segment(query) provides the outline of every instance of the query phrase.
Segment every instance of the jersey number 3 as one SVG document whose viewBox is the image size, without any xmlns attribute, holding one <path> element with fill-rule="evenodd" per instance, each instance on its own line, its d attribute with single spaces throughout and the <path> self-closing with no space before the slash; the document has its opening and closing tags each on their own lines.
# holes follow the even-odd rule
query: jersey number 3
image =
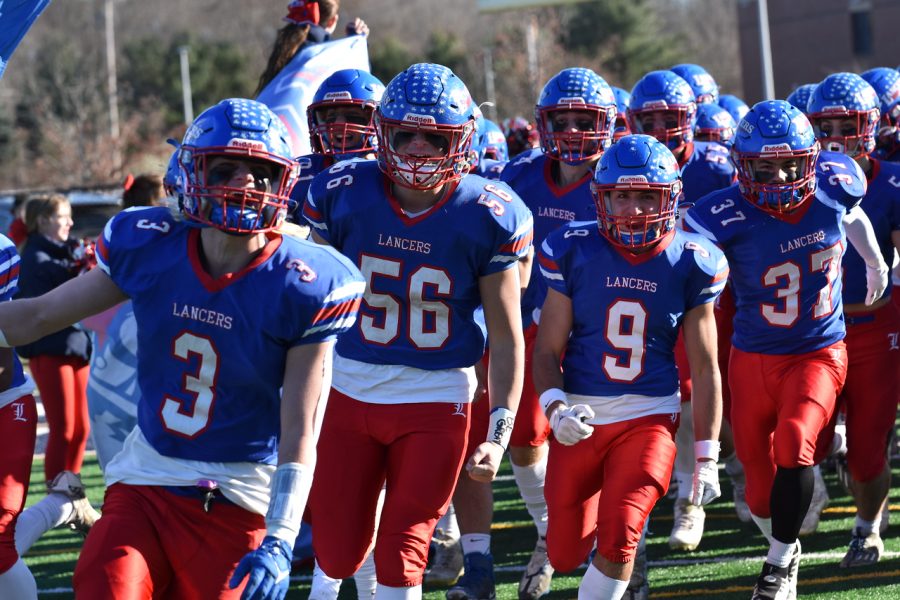
<svg viewBox="0 0 900 600">
<path fill-rule="evenodd" d="M 217 379 L 219 357 L 215 347 L 210 339 L 188 332 L 184 332 L 174 339 L 173 353 L 176 358 L 190 364 L 192 354 L 198 356 L 198 365 L 195 373 L 186 373 L 183 377 L 183 389 L 185 393 L 194 397 L 193 410 L 184 411 L 186 402 L 167 396 L 165 397 L 161 413 L 162 420 L 166 429 L 174 433 L 190 438 L 194 438 L 205 430 L 208 425 L 215 398 L 214 386 Z"/>
</svg>

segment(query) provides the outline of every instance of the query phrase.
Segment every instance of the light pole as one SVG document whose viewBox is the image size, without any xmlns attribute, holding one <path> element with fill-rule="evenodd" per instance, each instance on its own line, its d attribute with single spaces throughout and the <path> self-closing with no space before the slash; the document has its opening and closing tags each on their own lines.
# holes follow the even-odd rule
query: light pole
<svg viewBox="0 0 900 600">
<path fill-rule="evenodd" d="M 109 110 L 110 130 L 112 153 L 111 159 L 114 171 L 117 175 L 122 166 L 122 161 L 120 149 L 120 134 L 117 87 L 116 53 L 114 31 L 114 0 L 105 0 L 105 29 L 107 76 L 107 86 Z"/>
<path fill-rule="evenodd" d="M 183 99 L 184 124 L 190 126 L 194 118 L 190 77 L 188 52 L 189 46 L 184 45 L 178 47 L 180 62 Z"/>
</svg>

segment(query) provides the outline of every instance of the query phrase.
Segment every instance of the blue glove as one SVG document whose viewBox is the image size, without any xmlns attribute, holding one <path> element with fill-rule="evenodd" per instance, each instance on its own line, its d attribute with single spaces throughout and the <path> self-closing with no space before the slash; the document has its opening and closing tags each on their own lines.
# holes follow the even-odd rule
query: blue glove
<svg viewBox="0 0 900 600">
<path fill-rule="evenodd" d="M 245 555 L 238 564 L 229 582 L 230 589 L 234 589 L 238 587 L 245 577 L 249 574 L 247 585 L 241 596 L 241 600 L 281 600 L 285 597 L 289 587 L 289 576 L 291 568 L 292 547 L 288 542 L 272 536 L 266 536 L 258 549 Z"/>
</svg>

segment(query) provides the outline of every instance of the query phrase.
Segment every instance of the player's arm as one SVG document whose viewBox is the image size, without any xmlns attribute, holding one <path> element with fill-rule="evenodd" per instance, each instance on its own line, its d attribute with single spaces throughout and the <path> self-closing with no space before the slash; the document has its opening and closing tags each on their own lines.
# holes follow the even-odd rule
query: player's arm
<svg viewBox="0 0 900 600">
<path fill-rule="evenodd" d="M 0 392 L 8 390 L 12 384 L 14 375 L 13 370 L 13 350 L 10 348 L 0 348 Z"/>
<path fill-rule="evenodd" d="M 515 415 L 521 394 L 524 371 L 524 339 L 521 323 L 519 272 L 517 268 L 510 268 L 479 278 L 479 287 L 490 344 L 489 349 L 488 384 L 491 411 L 488 439 L 475 450 L 466 466 L 472 479 L 488 482 L 494 479 L 509 440 Z"/>
<path fill-rule="evenodd" d="M 294 542 L 298 533 L 311 486 L 315 462 L 316 415 L 319 401 L 329 377 L 327 358 L 331 350 L 331 341 L 295 346 L 288 351 L 283 382 L 281 406 L 281 434 L 278 451 L 278 466 L 272 478 L 270 501 L 266 516 L 266 536 L 259 548 L 245 555 L 239 563 L 229 583 L 232 589 L 238 587 L 245 577 L 249 579 L 241 598 L 283 597 L 287 590 Z"/>
<path fill-rule="evenodd" d="M 530 282 L 535 251 L 534 246 L 530 246 L 526 255 L 521 258 L 517 263 L 519 274 L 520 288 L 523 296 Z"/>
<path fill-rule="evenodd" d="M 691 375 L 693 389 L 691 398 L 695 439 L 695 454 L 697 461 L 694 476 L 693 502 L 697 505 L 706 504 L 720 495 L 716 462 L 719 457 L 719 437 L 722 415 L 722 399 L 721 380 L 717 357 L 717 333 L 712 302 L 707 302 L 689 310 L 685 315 L 682 326 Z"/>
<path fill-rule="evenodd" d="M 848 211 L 843 218 L 843 222 L 847 237 L 866 264 L 867 293 L 865 303 L 870 305 L 880 298 L 887 288 L 889 269 L 883 258 L 873 229 L 870 220 L 858 204 Z"/>
<path fill-rule="evenodd" d="M 6 347 L 23 345 L 29 343 L 74 324 L 89 316 L 107 309 L 128 298 L 102 269 L 93 269 L 85 274 L 74 278 L 46 293 L 40 296 L 0 303 L 0 338 L 0 346 Z"/>
</svg>

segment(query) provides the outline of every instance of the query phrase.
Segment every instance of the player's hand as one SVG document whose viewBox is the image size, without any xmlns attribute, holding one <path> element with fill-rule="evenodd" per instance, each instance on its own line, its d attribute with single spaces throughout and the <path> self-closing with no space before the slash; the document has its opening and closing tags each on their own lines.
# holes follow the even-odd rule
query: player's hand
<svg viewBox="0 0 900 600">
<path fill-rule="evenodd" d="M 711 502 L 721 496 L 721 492 L 718 475 L 718 467 L 716 462 L 712 460 L 698 460 L 695 464 L 691 497 L 692 504 L 696 506 L 703 506 Z"/>
<path fill-rule="evenodd" d="M 504 452 L 504 448 L 499 444 L 492 442 L 482 442 L 475 450 L 466 464 L 466 468 L 471 478 L 477 481 L 488 483 L 494 479 L 499 469 Z"/>
<path fill-rule="evenodd" d="M 348 36 L 355 35 L 359 35 L 368 36 L 369 32 L 369 29 L 366 23 L 361 19 L 357 17 L 352 21 L 347 24 L 345 29 Z"/>
<path fill-rule="evenodd" d="M 876 267 L 872 267 L 867 264 L 866 269 L 867 292 L 865 302 L 866 305 L 872 305 L 875 301 L 881 297 L 887 288 L 888 282 L 889 269 L 886 263 L 881 259 Z"/>
<path fill-rule="evenodd" d="M 292 548 L 288 542 L 272 536 L 266 536 L 258 549 L 249 553 L 242 558 L 229 582 L 229 588 L 236 589 L 249 573 L 248 582 L 241 596 L 241 600 L 282 600 L 286 595 L 289 585 L 289 576 L 291 568 Z"/>
<path fill-rule="evenodd" d="M 591 436 L 594 428 L 584 422 L 594 417 L 595 413 L 589 406 L 582 404 L 577 404 L 570 407 L 561 404 L 551 413 L 550 424 L 555 437 L 561 444 L 571 446 Z"/>
</svg>

